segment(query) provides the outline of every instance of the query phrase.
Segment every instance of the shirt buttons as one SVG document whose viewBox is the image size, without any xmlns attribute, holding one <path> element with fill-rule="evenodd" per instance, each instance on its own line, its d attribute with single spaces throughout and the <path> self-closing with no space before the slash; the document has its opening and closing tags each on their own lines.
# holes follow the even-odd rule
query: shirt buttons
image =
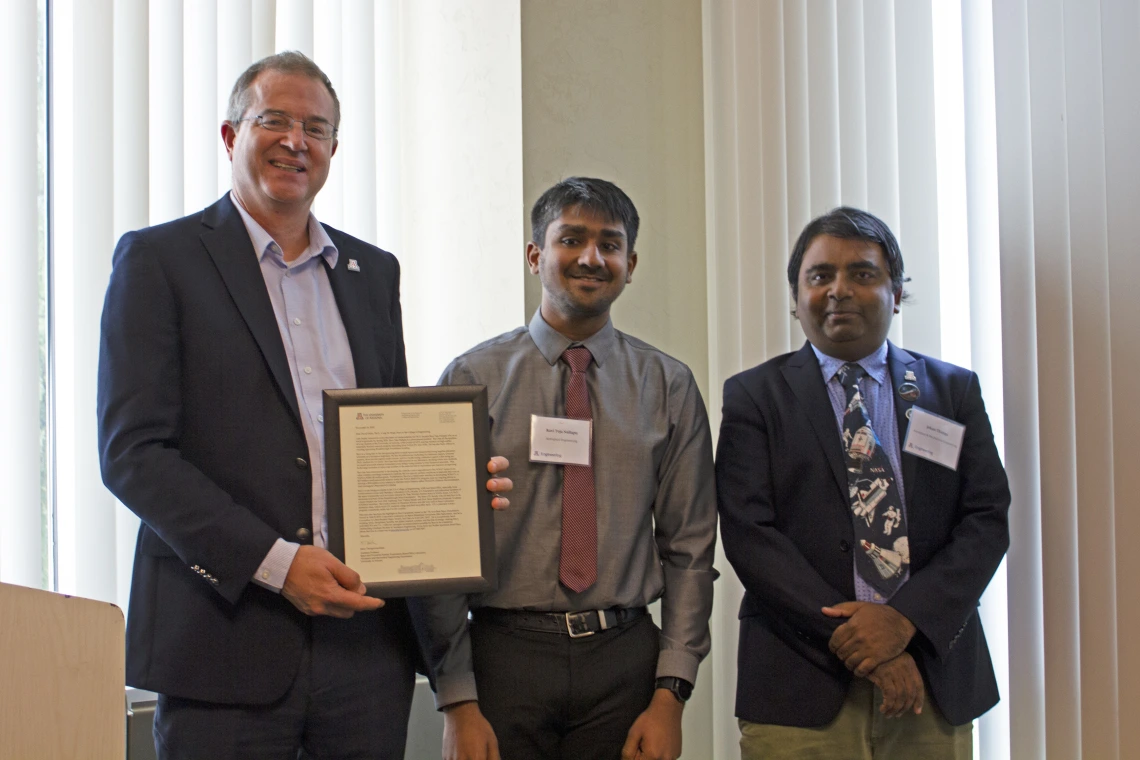
<svg viewBox="0 0 1140 760">
<path fill-rule="evenodd" d="M 305 366 L 304 369 L 305 374 L 311 374 L 313 369 L 309 366 Z"/>
<path fill-rule="evenodd" d="M 270 574 L 268 570 L 263 570 L 261 573 L 261 577 L 263 580 L 267 580 L 270 578 Z"/>
<path fill-rule="evenodd" d="M 323 414 L 319 414 L 317 419 L 319 420 L 317 421 L 323 423 L 324 419 Z"/>
<path fill-rule="evenodd" d="M 877 592 L 873 594 L 873 599 L 877 602 L 884 600 L 881 594 Z"/>
<path fill-rule="evenodd" d="M 302 323 L 300 318 L 294 318 L 293 320 L 293 324 L 296 325 L 301 325 L 301 323 Z"/>
</svg>

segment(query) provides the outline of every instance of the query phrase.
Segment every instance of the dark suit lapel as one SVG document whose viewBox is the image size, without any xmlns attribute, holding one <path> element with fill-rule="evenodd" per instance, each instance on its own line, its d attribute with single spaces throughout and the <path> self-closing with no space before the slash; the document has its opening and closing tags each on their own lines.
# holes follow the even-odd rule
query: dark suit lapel
<svg viewBox="0 0 1140 760">
<path fill-rule="evenodd" d="M 200 237 L 264 357 L 272 375 L 299 424 L 301 419 L 291 374 L 274 312 L 250 237 L 240 216 L 227 193 L 221 200 L 205 210 L 202 217 L 204 229 Z"/>
<path fill-rule="evenodd" d="M 848 498 L 847 475 L 843 459 L 841 440 L 834 411 L 826 389 L 819 363 L 809 342 L 804 347 L 790 358 L 781 370 L 810 422 L 830 465 L 845 506 Z"/>
<path fill-rule="evenodd" d="M 933 395 L 925 370 L 925 361 L 889 343 L 888 360 L 892 384 L 899 435 L 900 456 L 903 468 L 902 479 L 907 496 L 907 509 L 911 508 L 913 489 L 905 487 L 914 482 L 914 474 L 918 457 L 901 451 L 904 444 L 909 422 L 906 412 L 916 405 L 929 410 Z M 899 388 L 907 383 L 915 385 L 919 392 L 915 400 L 906 400 L 899 395 Z"/>
<path fill-rule="evenodd" d="M 346 333 L 352 356 L 357 386 L 362 388 L 386 386 L 379 366 L 374 343 L 374 320 L 370 317 L 369 278 L 360 268 L 359 260 L 349 239 L 326 228 L 338 251 L 336 267 L 329 267 L 326 259 L 322 258 Z M 357 261 L 356 271 L 347 269 L 350 261 Z"/>
</svg>

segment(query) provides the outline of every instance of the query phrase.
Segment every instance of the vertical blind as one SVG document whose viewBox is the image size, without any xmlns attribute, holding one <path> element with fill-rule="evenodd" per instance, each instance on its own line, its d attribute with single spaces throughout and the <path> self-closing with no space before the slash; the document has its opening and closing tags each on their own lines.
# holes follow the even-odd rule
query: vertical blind
<svg viewBox="0 0 1140 760">
<path fill-rule="evenodd" d="M 13 0 L 0 31 L 4 97 L 16 110 L 14 144 L 0 198 L 22 223 L 12 226 L 0 314 L 8 319 L 4 345 L 11 369 L 0 378 L 10 411 L 0 418 L 6 498 L 0 501 L 0 579 L 112 601 L 126 606 L 137 520 L 102 487 L 96 448 L 95 386 L 100 313 L 116 239 L 129 230 L 174 219 L 207 206 L 229 189 L 230 166 L 219 136 L 232 82 L 251 62 L 275 51 L 299 49 L 327 72 L 342 102 L 342 125 L 328 181 L 313 208 L 319 219 L 394 252 L 401 261 L 405 329 L 412 382 L 431 385 L 448 360 L 480 340 L 517 325 L 523 316 L 523 291 L 516 247 L 523 229 L 521 178 L 521 82 L 518 2 L 506 0 L 475 9 L 437 0 Z M 50 226 L 50 379 L 39 371 L 37 217 Z M 37 70 L 50 68 L 49 121 L 37 131 L 49 139 L 51 202 L 46 215 L 37 210 L 37 184 L 43 180 L 36 151 Z M 40 491 L 40 435 L 51 437 L 46 458 L 54 520 L 44 520 Z M 37 52 L 37 29 L 47 11 L 49 49 Z M 41 426 L 38 397 L 42 387 L 50 393 L 47 428 Z"/>
<path fill-rule="evenodd" d="M 706 166 L 710 324 L 711 408 L 714 426 L 719 419 L 720 387 L 728 376 L 803 344 L 804 334 L 790 315 L 791 303 L 785 272 L 791 245 L 808 220 L 842 203 L 866 208 L 885 220 L 898 235 L 912 282 L 907 285 L 912 297 L 892 323 L 891 339 L 905 347 L 974 368 L 979 374 L 1001 446 L 1002 397 L 1000 303 L 997 287 L 994 146 L 992 40 L 989 6 L 972 0 L 927 3 L 888 0 L 706 0 Z M 738 757 L 733 709 L 739 583 L 728 572 L 718 585 L 714 611 L 715 757 Z M 982 758 L 1008 757 L 1008 678 L 1004 658 L 1006 631 L 1005 577 L 1002 568 L 984 599 L 982 612 L 1006 700 L 981 720 L 978 734 Z"/>
<path fill-rule="evenodd" d="M 865 206 L 885 219 L 899 235 L 915 294 L 892 338 L 913 349 L 977 369 L 1013 488 L 1011 553 L 983 599 L 982 613 L 997 662 L 1003 702 L 978 722 L 981 758 L 1124 758 L 1140 751 L 1140 728 L 1129 718 L 1140 709 L 1140 645 L 1130 633 L 1137 616 L 1133 585 L 1140 563 L 1128 549 L 1140 535 L 1140 476 L 1130 444 L 1140 417 L 1140 402 L 1130 390 L 1140 364 L 1139 301 L 1128 291 L 1140 270 L 1128 220 L 1140 203 L 1140 98 L 1140 4 L 1133 0 L 1010 0 L 915 3 L 896 0 L 709 0 L 705 5 L 707 30 L 706 126 L 709 198 L 710 346 L 714 389 L 727 375 L 796 346 L 803 336 L 786 317 L 790 304 L 782 269 L 795 234 L 809 218 L 841 202 Z M 730 605 L 718 599 L 719 632 L 714 651 L 730 658 L 735 644 Z M 728 728 L 717 744 L 717 757 L 731 757 L 734 734 Z M 730 710 L 731 688 L 721 680 L 718 709 Z M 740 592 L 731 582 L 717 589 L 726 602 Z M 716 673 L 730 675 L 730 666 L 717 662 Z"/>
</svg>

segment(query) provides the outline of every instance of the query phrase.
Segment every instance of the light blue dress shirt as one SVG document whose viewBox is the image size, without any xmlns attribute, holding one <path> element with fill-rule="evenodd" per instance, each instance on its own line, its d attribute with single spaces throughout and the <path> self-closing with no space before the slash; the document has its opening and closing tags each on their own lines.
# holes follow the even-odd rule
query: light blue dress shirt
<svg viewBox="0 0 1140 760">
<path fill-rule="evenodd" d="M 354 366 L 346 332 L 322 259 L 332 268 L 337 264 L 339 252 L 325 230 L 311 212 L 308 221 L 310 244 L 300 256 L 291 262 L 285 262 L 282 249 L 243 207 L 232 192 L 231 197 L 241 216 L 256 252 L 285 350 L 302 419 L 312 476 L 312 506 L 313 544 L 319 547 L 327 546 L 327 523 L 325 491 L 323 389 L 356 388 Z M 265 587 L 279 592 L 300 545 L 278 538 L 252 580 Z"/>
<path fill-rule="evenodd" d="M 902 476 L 900 446 L 894 396 L 888 365 L 888 345 L 885 341 L 878 350 L 857 362 L 867 374 L 861 381 L 860 391 L 871 419 L 871 424 L 882 448 L 886 453 L 893 471 L 901 508 L 905 520 L 906 510 L 905 494 Z M 837 420 L 838 433 L 842 441 L 843 422 L 847 404 L 846 394 L 837 374 L 847 361 L 828 356 L 812 345 L 820 365 L 827 391 Z M 864 581 L 854 568 L 854 557 L 853 553 L 853 571 L 857 600 L 881 603 L 889 600 Z M 907 569 L 904 579 L 910 575 Z"/>
</svg>

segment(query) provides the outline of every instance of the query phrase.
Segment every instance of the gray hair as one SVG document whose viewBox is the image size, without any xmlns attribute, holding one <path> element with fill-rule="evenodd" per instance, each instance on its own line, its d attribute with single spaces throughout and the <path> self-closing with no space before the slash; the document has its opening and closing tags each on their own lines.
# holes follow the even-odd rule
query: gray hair
<svg viewBox="0 0 1140 760">
<path fill-rule="evenodd" d="M 309 58 L 299 51 L 285 51 L 262 59 L 254 63 L 241 74 L 236 81 L 229 97 L 226 120 L 236 125 L 244 116 L 250 100 L 249 89 L 260 74 L 266 71 L 273 71 L 285 74 L 297 74 L 306 76 L 322 83 L 332 98 L 334 106 L 334 127 L 339 127 L 341 114 L 339 99 L 327 75 Z"/>
</svg>

